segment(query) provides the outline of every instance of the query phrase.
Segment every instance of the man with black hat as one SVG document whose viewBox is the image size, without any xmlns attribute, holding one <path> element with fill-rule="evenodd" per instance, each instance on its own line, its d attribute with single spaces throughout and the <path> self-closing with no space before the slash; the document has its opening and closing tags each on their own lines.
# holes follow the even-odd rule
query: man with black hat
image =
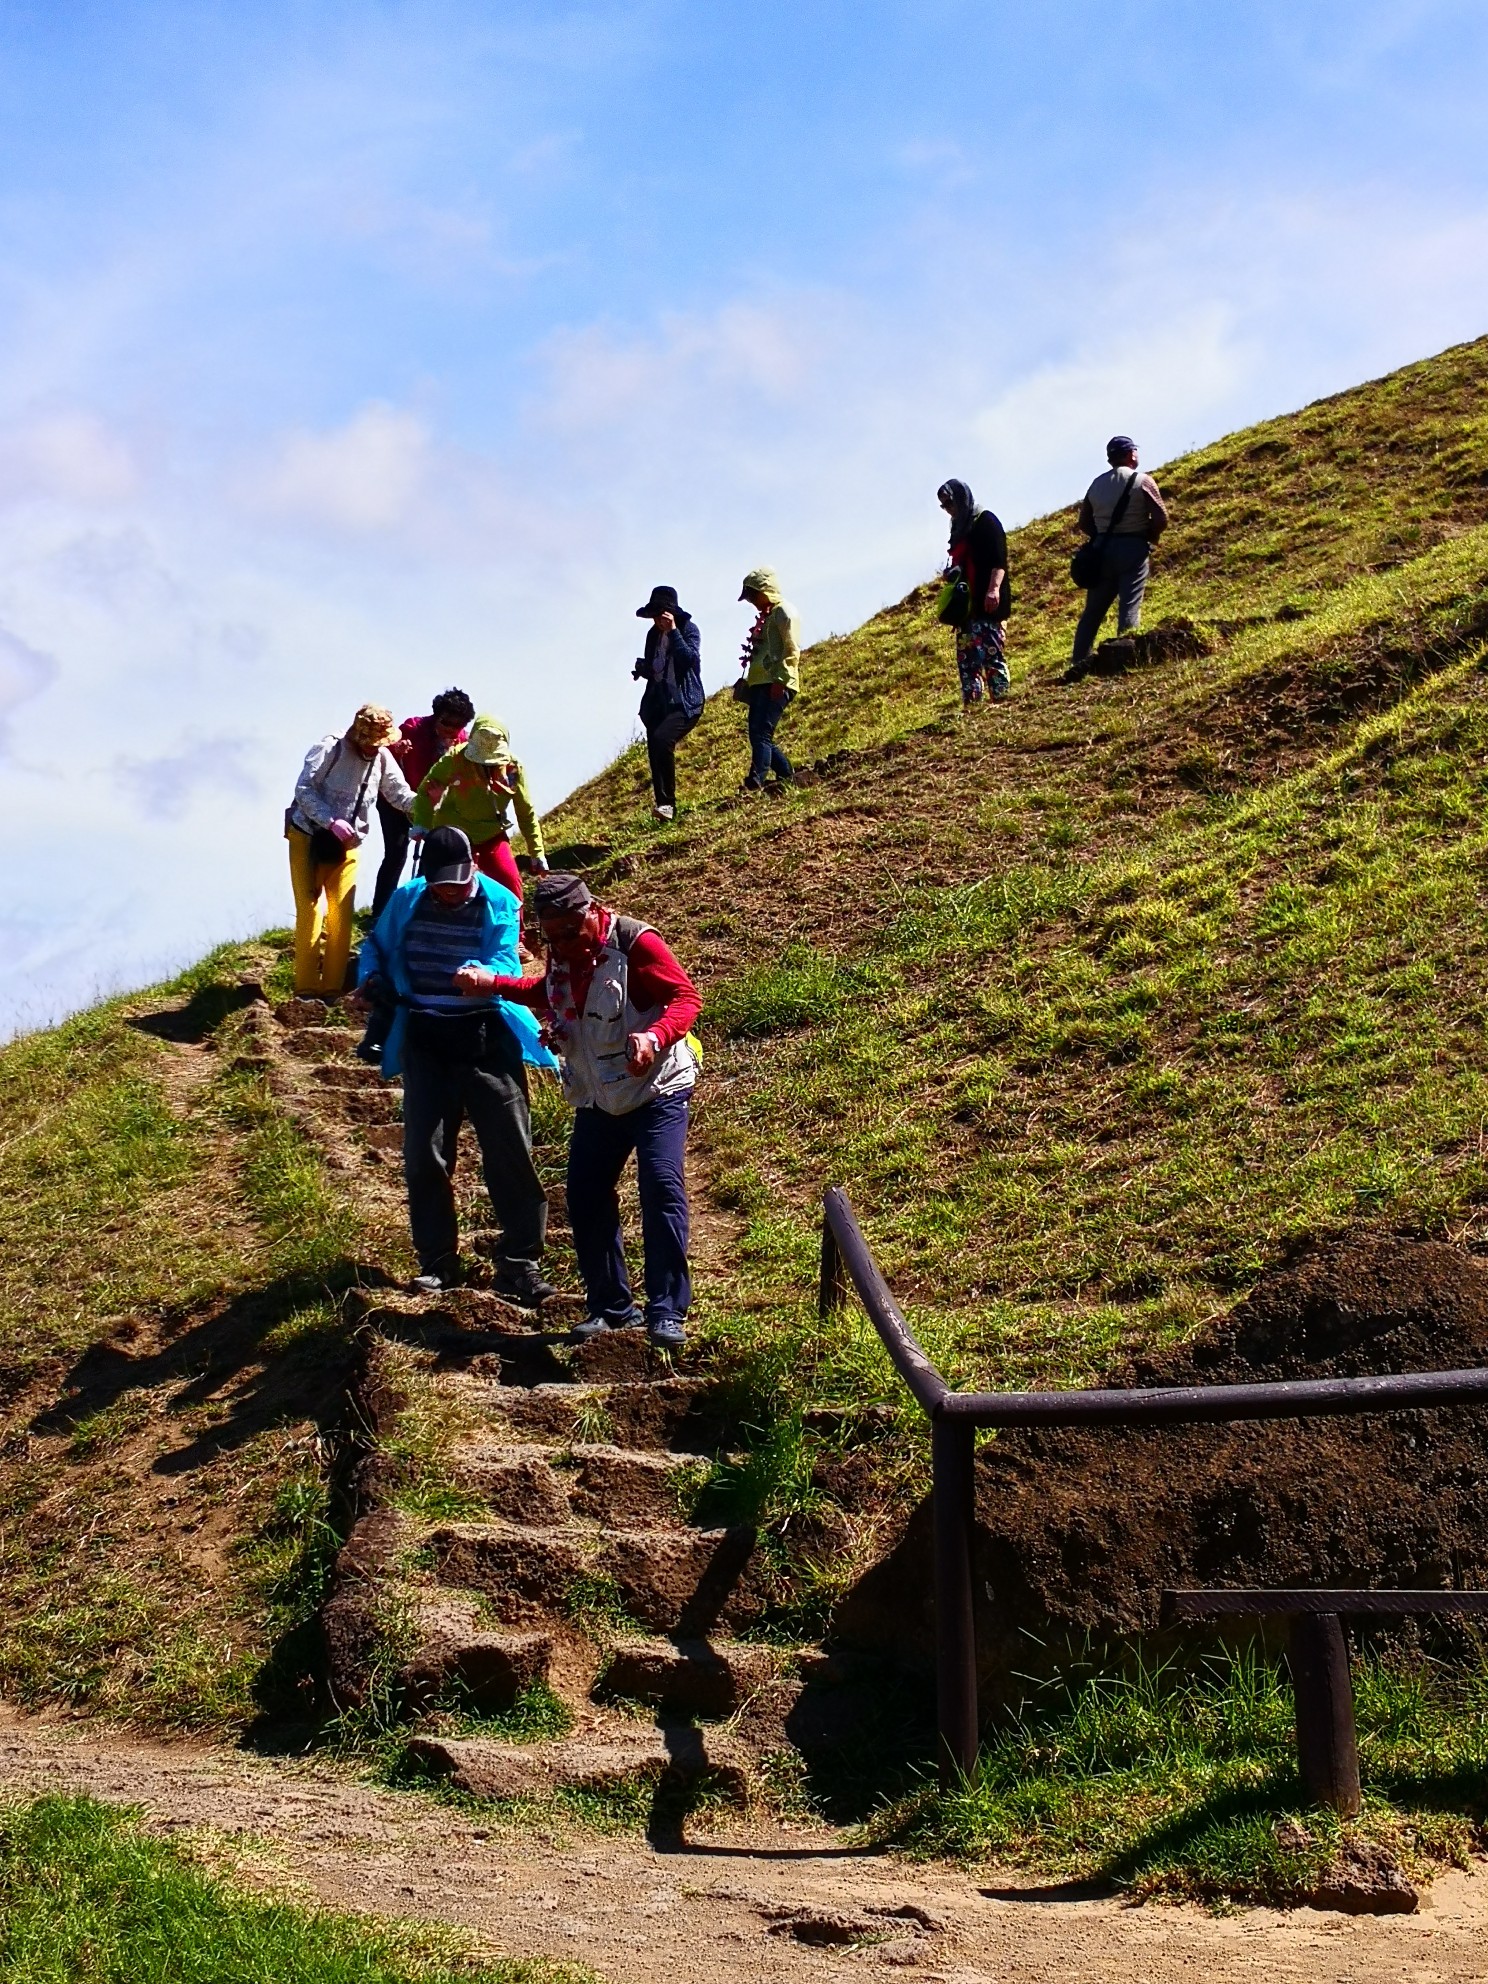
<svg viewBox="0 0 1488 1984">
<path fill-rule="evenodd" d="M 1169 513 L 1153 478 L 1139 470 L 1137 445 L 1129 435 L 1116 435 L 1107 444 L 1108 469 L 1091 483 L 1082 504 L 1076 529 L 1100 544 L 1100 577 L 1087 591 L 1086 604 L 1076 628 L 1067 680 L 1078 679 L 1086 669 L 1102 622 L 1113 601 L 1118 605 L 1117 638 L 1136 632 L 1150 569 L 1149 551 L 1169 522 Z"/>
<path fill-rule="evenodd" d="M 691 1098 L 701 1060 L 692 1031 L 702 1003 L 687 974 L 657 932 L 596 902 L 581 877 L 556 872 L 539 878 L 531 897 L 549 952 L 545 972 L 526 980 L 471 968 L 457 977 L 472 994 L 501 994 L 543 1013 L 548 1037 L 560 1048 L 565 1096 L 575 1106 L 567 1175 L 567 1208 L 587 1303 L 587 1318 L 572 1332 L 576 1340 L 640 1323 L 625 1261 L 616 1187 L 630 1155 L 635 1154 L 643 1236 L 647 1333 L 654 1346 L 674 1352 L 682 1348 L 691 1292 L 688 1265 L 689 1212 L 683 1164 Z"/>
<path fill-rule="evenodd" d="M 518 1304 L 535 1307 L 554 1292 L 538 1271 L 545 1244 L 548 1200 L 532 1161 L 525 1064 L 555 1067 L 530 1013 L 486 993 L 472 993 L 465 982 L 471 969 L 502 975 L 517 971 L 520 906 L 510 890 L 477 870 L 467 835 L 446 825 L 427 835 L 420 875 L 398 888 L 361 948 L 357 1002 L 396 1009 L 382 1048 L 382 1072 L 403 1077 L 404 1159 L 412 1237 L 421 1268 L 413 1286 L 426 1293 L 453 1285 L 459 1279 L 458 1226 L 452 1180 L 461 1121 L 468 1115 L 480 1145 L 487 1188 L 501 1231 L 495 1290 Z"/>
<path fill-rule="evenodd" d="M 643 656 L 634 664 L 633 677 L 647 682 L 638 713 L 647 732 L 647 747 L 654 794 L 654 818 L 664 822 L 675 817 L 676 799 L 675 746 L 699 721 L 705 700 L 700 671 L 700 632 L 692 618 L 680 607 L 676 590 L 669 586 L 655 586 L 646 605 L 636 610 L 636 617 L 653 621 L 645 639 Z"/>
</svg>

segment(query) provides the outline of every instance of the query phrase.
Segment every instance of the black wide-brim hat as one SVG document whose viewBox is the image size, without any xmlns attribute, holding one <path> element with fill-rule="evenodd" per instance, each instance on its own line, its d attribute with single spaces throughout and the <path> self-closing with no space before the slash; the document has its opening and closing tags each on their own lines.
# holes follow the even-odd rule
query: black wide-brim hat
<svg viewBox="0 0 1488 1984">
<path fill-rule="evenodd" d="M 646 605 L 636 609 L 636 617 L 651 617 L 663 611 L 668 611 L 679 617 L 683 617 L 683 611 L 680 607 L 676 589 L 669 586 L 655 586 L 652 591 L 650 598 Z"/>
</svg>

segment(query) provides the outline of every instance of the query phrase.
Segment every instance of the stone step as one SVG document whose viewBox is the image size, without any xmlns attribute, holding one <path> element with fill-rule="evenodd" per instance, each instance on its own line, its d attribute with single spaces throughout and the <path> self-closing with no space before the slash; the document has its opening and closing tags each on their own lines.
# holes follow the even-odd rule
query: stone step
<svg viewBox="0 0 1488 1984">
<path fill-rule="evenodd" d="M 777 1665 L 770 1648 L 725 1640 L 650 1638 L 619 1641 L 610 1651 L 596 1683 L 596 1694 L 602 1698 L 639 1701 L 680 1713 L 717 1717 L 733 1715 L 750 1696 L 773 1683 Z"/>
<path fill-rule="evenodd" d="M 468 1600 L 442 1593 L 421 1603 L 412 1624 L 418 1645 L 397 1676 L 412 1706 L 421 1709 L 440 1697 L 456 1693 L 461 1703 L 482 1710 L 508 1709 L 520 1692 L 535 1683 L 550 1681 L 554 1656 L 554 1635 L 545 1631 L 505 1629 L 494 1625 Z"/>
<path fill-rule="evenodd" d="M 282 1043 L 284 1050 L 299 1059 L 327 1064 L 346 1062 L 353 1068 L 361 1068 L 367 1065 L 352 1058 L 359 1034 L 351 1029 L 307 1024 L 294 1027 L 285 1033 Z M 375 1079 L 378 1071 L 367 1066 L 367 1073 Z"/>
<path fill-rule="evenodd" d="M 313 1080 L 318 1086 L 335 1089 L 383 1089 L 388 1086 L 377 1069 L 358 1059 L 351 1058 L 344 1060 L 327 1060 L 316 1065 L 311 1072 Z"/>
<path fill-rule="evenodd" d="M 648 1382 L 540 1384 L 532 1387 L 486 1386 L 479 1393 L 461 1388 L 469 1409 L 486 1415 L 490 1423 L 517 1438 L 551 1442 L 602 1442 L 632 1449 L 668 1449 L 681 1453 L 710 1454 L 724 1447 L 727 1424 L 716 1390 L 699 1378 L 671 1377 Z"/>
<path fill-rule="evenodd" d="M 428 1774 L 469 1795 L 502 1799 L 547 1797 L 562 1788 L 599 1794 L 637 1786 L 653 1788 L 663 1808 L 668 1796 L 706 1783 L 711 1793 L 736 1804 L 747 1803 L 751 1786 L 750 1762 L 742 1747 L 716 1733 L 684 1725 L 653 1730 L 598 1729 L 548 1743 L 518 1745 L 473 1738 L 422 1736 L 411 1739 L 404 1755 Z"/>
<path fill-rule="evenodd" d="M 627 1617 L 655 1633 L 699 1638 L 721 1627 L 737 1630 L 756 1621 L 764 1607 L 763 1579 L 754 1558 L 754 1529 L 614 1529 L 596 1533 L 571 1526 L 542 1527 L 494 1521 L 438 1525 L 425 1538 L 426 1559 L 440 1580 L 480 1593 L 502 1625 L 576 1617 L 609 1592 Z"/>
<path fill-rule="evenodd" d="M 317 1094 L 314 1107 L 326 1118 L 338 1119 L 358 1127 L 369 1124 L 386 1125 L 400 1122 L 401 1094 L 383 1084 L 374 1087 L 328 1088 Z"/>
<path fill-rule="evenodd" d="M 658 1527 L 686 1523 L 692 1490 L 706 1477 L 708 1464 L 694 1456 L 624 1448 L 610 1444 L 577 1442 L 571 1445 L 501 1444 L 480 1436 L 456 1449 L 449 1462 L 456 1484 L 485 1498 L 496 1515 L 513 1522 L 543 1525 L 579 1519 L 614 1528 Z"/>
</svg>

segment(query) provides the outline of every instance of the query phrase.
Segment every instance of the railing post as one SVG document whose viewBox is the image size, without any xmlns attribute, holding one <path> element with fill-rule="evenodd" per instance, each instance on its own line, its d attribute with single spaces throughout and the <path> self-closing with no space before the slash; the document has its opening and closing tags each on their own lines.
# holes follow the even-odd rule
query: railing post
<svg viewBox="0 0 1488 1984">
<path fill-rule="evenodd" d="M 841 1307 L 846 1293 L 842 1259 L 835 1235 L 824 1212 L 822 1235 L 819 1293 L 819 1319 L 825 1320 Z"/>
<path fill-rule="evenodd" d="M 970 1421 L 935 1419 L 932 1424 L 935 1625 L 940 1779 L 945 1788 L 972 1771 L 977 1759 L 979 1728 L 971 1552 L 974 1505 L 975 1427 Z"/>
<path fill-rule="evenodd" d="M 1296 1614 L 1291 1618 L 1288 1657 L 1294 1688 L 1299 1770 L 1311 1797 L 1347 1818 L 1358 1815 L 1362 1802 L 1348 1654 L 1340 1617 L 1334 1613 Z"/>
</svg>

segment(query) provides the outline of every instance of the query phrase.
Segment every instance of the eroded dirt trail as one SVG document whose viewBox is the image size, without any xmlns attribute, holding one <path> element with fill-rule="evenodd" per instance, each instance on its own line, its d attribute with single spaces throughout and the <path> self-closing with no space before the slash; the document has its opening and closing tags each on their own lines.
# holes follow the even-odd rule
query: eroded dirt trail
<svg viewBox="0 0 1488 1984">
<path fill-rule="evenodd" d="M 912 1975 L 949 1984 L 1105 1984 L 1207 1984 L 1211 1979 L 1308 1980 L 1317 1984 L 1479 1984 L 1488 1978 L 1488 1871 L 1446 1875 L 1417 1917 L 1352 1919 L 1324 1913 L 1253 1911 L 1218 1919 L 1193 1910 L 1068 1898 L 1009 1878 L 854 1853 L 832 1832 L 740 1826 L 698 1834 L 684 1847 L 659 1852 L 637 1838 L 573 1835 L 563 1842 L 516 1835 L 417 1796 L 383 1791 L 324 1769 L 28 1721 L 0 1715 L 0 1782 L 8 1794 L 71 1790 L 139 1807 L 160 1830 L 206 1829 L 233 1841 L 247 1873 L 342 1909 L 461 1925 L 503 1952 L 584 1960 L 614 1984 L 724 1984 Z M 802 1940 L 852 1934 L 858 1941 Z"/>
</svg>

